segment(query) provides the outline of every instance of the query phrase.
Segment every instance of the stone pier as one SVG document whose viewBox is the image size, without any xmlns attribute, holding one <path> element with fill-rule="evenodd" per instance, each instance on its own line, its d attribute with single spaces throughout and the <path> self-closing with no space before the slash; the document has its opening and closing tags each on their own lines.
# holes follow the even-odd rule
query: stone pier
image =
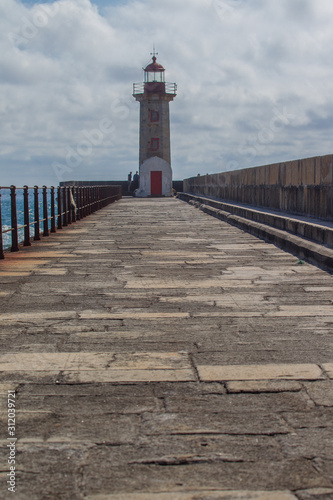
<svg viewBox="0 0 333 500">
<path fill-rule="evenodd" d="M 7 256 L 0 264 L 0 303 L 1 353 L 0 357 L 1 447 L 0 497 L 5 499 L 170 500 L 327 500 L 333 498 L 333 276 L 178 199 L 124 199 L 24 250 Z M 7 390 L 16 391 L 16 494 L 7 491 L 8 457 Z"/>
</svg>

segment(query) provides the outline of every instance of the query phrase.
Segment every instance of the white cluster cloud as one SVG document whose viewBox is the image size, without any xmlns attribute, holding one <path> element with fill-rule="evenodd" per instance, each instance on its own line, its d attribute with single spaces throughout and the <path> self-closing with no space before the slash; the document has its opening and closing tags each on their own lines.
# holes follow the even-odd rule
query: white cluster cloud
<svg viewBox="0 0 333 500">
<path fill-rule="evenodd" d="M 149 62 L 153 43 L 159 53 L 158 60 L 166 67 L 167 81 L 178 83 L 178 96 L 170 105 L 171 117 L 172 155 L 174 179 L 315 155 L 331 153 L 333 117 L 332 88 L 333 3 L 328 0 L 170 0 L 163 2 L 152 0 L 130 0 L 106 4 L 106 0 L 61 0 L 35 4 L 30 0 L 0 0 L 0 107 L 2 119 L 0 123 L 0 185 L 17 184 L 57 184 L 59 180 L 118 180 L 127 178 L 127 173 L 138 169 L 139 105 L 132 96 L 132 83 L 142 81 L 142 67 Z"/>
</svg>

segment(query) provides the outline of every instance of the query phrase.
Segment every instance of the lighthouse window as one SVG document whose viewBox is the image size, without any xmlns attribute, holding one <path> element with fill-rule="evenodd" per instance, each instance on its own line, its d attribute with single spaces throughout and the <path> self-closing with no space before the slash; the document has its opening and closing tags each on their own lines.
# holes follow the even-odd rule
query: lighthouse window
<svg viewBox="0 0 333 500">
<path fill-rule="evenodd" d="M 159 120 L 159 112 L 155 110 L 151 110 L 151 122 L 158 122 Z"/>
<path fill-rule="evenodd" d="M 156 151 L 159 149 L 159 139 L 157 138 L 152 138 L 151 141 L 151 150 Z"/>
<path fill-rule="evenodd" d="M 164 82 L 164 71 L 158 72 L 147 71 L 146 74 L 146 81 L 151 82 Z"/>
</svg>

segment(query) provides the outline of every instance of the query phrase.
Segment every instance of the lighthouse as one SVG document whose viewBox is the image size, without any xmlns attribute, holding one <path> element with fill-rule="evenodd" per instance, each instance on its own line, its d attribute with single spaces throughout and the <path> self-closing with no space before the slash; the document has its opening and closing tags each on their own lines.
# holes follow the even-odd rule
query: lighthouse
<svg viewBox="0 0 333 500">
<path fill-rule="evenodd" d="M 137 197 L 160 196 L 172 196 L 172 176 L 170 146 L 170 131 L 169 102 L 173 100 L 176 95 L 177 87 L 175 83 L 165 83 L 165 70 L 163 66 L 157 62 L 155 49 L 152 54 L 152 62 L 144 68 L 144 82 L 133 84 L 133 95 L 136 100 L 140 102 L 140 135 L 139 158 L 139 187 L 136 193 Z"/>
</svg>

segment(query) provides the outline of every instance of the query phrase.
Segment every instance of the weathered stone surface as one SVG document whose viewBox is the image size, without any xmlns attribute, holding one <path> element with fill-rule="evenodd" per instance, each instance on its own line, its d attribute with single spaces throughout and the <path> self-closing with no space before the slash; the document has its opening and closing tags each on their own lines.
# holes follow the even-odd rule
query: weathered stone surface
<svg viewBox="0 0 333 500">
<path fill-rule="evenodd" d="M 296 492 L 298 500 L 331 500 L 333 497 L 333 489 L 331 488 L 311 488 L 313 489 L 304 490 L 300 490 Z"/>
<path fill-rule="evenodd" d="M 191 413 L 174 413 L 156 414 L 152 415 L 148 414 L 144 415 L 142 424 L 143 432 L 148 435 L 163 435 L 167 434 L 176 435 L 204 434 L 221 435 L 219 434 L 240 435 L 271 435 L 289 433 L 288 428 L 283 420 L 278 416 L 273 414 L 264 414 L 253 412 L 240 413 L 234 412 L 217 413 L 209 412 L 199 408 L 198 410 L 194 409 Z"/>
<path fill-rule="evenodd" d="M 305 387 L 308 393 L 311 398 L 317 405 L 321 405 L 327 407 L 333 407 L 333 383 L 330 381 L 325 380 L 321 381 L 308 383 L 305 383 Z"/>
<path fill-rule="evenodd" d="M 0 443 L 0 492 L 1 499 L 7 466 L 7 389 L 16 389 L 18 482 L 15 497 L 20 500 L 103 498 L 164 498 L 197 499 L 222 498 L 301 498 L 310 494 L 317 500 L 329 495 L 332 488 L 332 450 L 333 432 L 331 363 L 332 353 L 331 276 L 309 265 L 297 266 L 297 258 L 174 199 L 125 199 L 57 233 L 17 255 L 23 256 L 14 272 L 15 254 L 0 264 L 1 309 L 0 318 L 0 426 L 4 431 Z M 230 379 L 198 378 L 205 366 L 214 371 L 229 369 Z M 239 381 L 239 369 L 249 378 Z"/>
<path fill-rule="evenodd" d="M 280 380 L 264 380 L 262 381 L 258 380 L 253 381 L 241 381 L 227 382 L 227 389 L 228 393 L 257 393 L 292 392 L 296 392 L 300 391 L 302 387 L 300 383 L 292 381 Z"/>
<path fill-rule="evenodd" d="M 323 363 L 323 368 L 328 374 L 331 379 L 333 379 L 333 363 L 325 363 L 324 365 Z"/>
<path fill-rule="evenodd" d="M 159 353 L 153 352 L 139 353 L 91 352 L 79 353 L 81 352 L 57 353 L 51 353 L 42 352 L 25 354 L 21 353 L 0 355 L 0 365 L 2 371 L 73 371 L 77 372 L 81 371 L 124 370 L 139 370 L 177 369 L 191 368 L 187 353 Z"/>
<path fill-rule="evenodd" d="M 267 380 L 282 379 L 286 380 L 290 379 L 295 380 L 313 380 L 321 378 L 322 374 L 322 370 L 316 365 L 312 364 L 297 365 L 272 364 L 268 365 L 253 365 L 205 366 L 198 365 L 199 378 L 204 381 L 220 381 L 255 380 Z"/>
<path fill-rule="evenodd" d="M 283 491 L 231 491 L 233 490 L 227 491 L 206 490 L 206 491 L 173 492 L 163 493 L 165 492 L 151 493 L 115 494 L 107 495 L 101 494 L 85 497 L 89 500 L 215 500 L 242 500 L 298 500 L 291 492 Z"/>
</svg>

